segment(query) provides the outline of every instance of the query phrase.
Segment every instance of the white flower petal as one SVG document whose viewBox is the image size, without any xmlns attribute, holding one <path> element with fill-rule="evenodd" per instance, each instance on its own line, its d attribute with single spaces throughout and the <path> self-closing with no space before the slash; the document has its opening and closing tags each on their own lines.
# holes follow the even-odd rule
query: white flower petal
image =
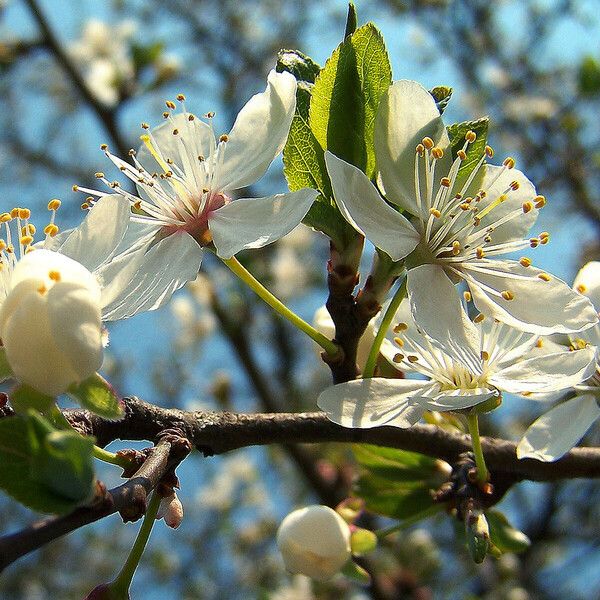
<svg viewBox="0 0 600 600">
<path fill-rule="evenodd" d="M 329 419 L 345 427 L 354 428 L 368 428 L 386 425 L 407 428 L 415 424 L 422 416 L 424 409 L 409 399 L 414 394 L 418 395 L 426 388 L 430 387 L 429 382 L 416 380 L 398 379 L 370 378 L 343 383 L 325 389 L 319 396 L 317 403 L 320 408 L 326 412 Z"/>
<path fill-rule="evenodd" d="M 517 458 L 532 458 L 546 462 L 556 461 L 577 444 L 589 428 L 600 415 L 600 409 L 593 395 L 583 395 L 574 398 L 558 405 L 540 417 L 530 426 L 517 446 Z"/>
<path fill-rule="evenodd" d="M 592 261 L 583 266 L 579 271 L 574 281 L 573 288 L 584 295 L 588 297 L 596 309 L 600 311 L 600 262 L 596 261 Z"/>
<path fill-rule="evenodd" d="M 462 307 L 457 291 L 441 266 L 424 264 L 408 271 L 407 279 L 408 297 L 415 322 L 432 340 L 435 345 L 470 369 L 474 373 L 481 372 L 481 358 L 479 354 L 480 342 L 479 333 Z"/>
<path fill-rule="evenodd" d="M 598 322 L 598 318 L 592 305 L 587 298 L 575 292 L 564 281 L 552 276 L 549 282 L 539 278 L 543 272 L 533 267 L 523 267 L 517 261 L 481 260 L 463 263 L 461 267 L 468 277 L 467 281 L 475 304 L 480 311 L 518 329 L 543 335 L 578 332 Z M 500 294 L 504 291 L 508 291 L 515 297 L 511 300 L 505 300 Z M 495 294 L 484 288 L 495 290 Z"/>
<path fill-rule="evenodd" d="M 425 136 L 431 137 L 435 144 L 445 151 L 443 158 L 438 161 L 435 172 L 441 177 L 447 175 L 451 164 L 448 135 L 433 98 L 425 88 L 413 81 L 403 80 L 394 82 L 381 99 L 375 123 L 375 133 L 374 140 L 377 162 L 388 199 L 415 215 L 419 214 L 415 196 L 414 175 L 415 149 Z M 425 179 L 421 177 L 421 190 L 425 191 Z"/>
<path fill-rule="evenodd" d="M 362 234 L 378 248 L 382 249 L 395 261 L 401 260 L 415 248 L 420 238 L 419 234 L 407 219 L 383 200 L 371 182 L 361 170 L 339 158 L 327 151 L 324 156 L 332 185 L 335 199 L 343 215 L 354 228 Z"/>
<path fill-rule="evenodd" d="M 424 410 L 433 411 L 448 411 L 465 409 L 476 405 L 499 395 L 497 390 L 485 388 L 473 388 L 471 389 L 459 389 L 450 391 L 445 390 L 434 395 L 419 397 L 413 397 L 412 400 L 419 403 Z"/>
<path fill-rule="evenodd" d="M 184 163 L 181 157 L 185 151 L 181 140 L 185 140 L 185 146 L 192 152 L 194 157 L 203 156 L 208 160 L 215 147 L 215 140 L 213 131 L 210 125 L 190 113 L 178 113 L 173 115 L 162 124 L 151 131 L 154 142 L 154 149 L 161 154 L 163 160 L 171 159 L 181 167 Z M 149 173 L 164 173 L 163 165 L 157 162 L 146 145 L 142 144 L 137 153 L 137 159 Z M 177 135 L 172 134 L 174 130 L 178 131 Z"/>
<path fill-rule="evenodd" d="M 493 165 L 484 165 L 483 170 L 483 179 L 476 182 L 476 189 L 472 187 L 467 194 L 473 196 L 480 190 L 486 190 L 486 197 L 478 203 L 479 212 L 483 212 L 487 206 L 499 199 L 502 195 L 506 195 L 506 200 L 501 202 L 482 218 L 479 226 L 473 230 L 485 229 L 513 211 L 518 211 L 519 215 L 490 232 L 491 244 L 498 244 L 510 241 L 523 239 L 535 222 L 539 211 L 534 207 L 527 213 L 523 213 L 523 203 L 532 202 L 537 194 L 534 186 L 524 174 L 518 169 L 508 169 Z M 513 182 L 517 182 L 519 186 L 517 190 L 512 190 L 507 191 Z"/>
<path fill-rule="evenodd" d="M 497 372 L 488 380 L 500 389 L 512 393 L 535 392 L 549 392 L 567 389 L 580 383 L 592 375 L 595 371 L 595 348 L 586 348 L 579 350 L 549 354 L 520 361 Z"/>
<path fill-rule="evenodd" d="M 126 233 L 130 219 L 130 206 L 128 200 L 117 194 L 112 194 L 101 197 L 80 225 L 74 229 L 58 249 L 59 252 L 79 262 L 89 270 L 94 271 L 97 267 L 111 258 Z"/>
<path fill-rule="evenodd" d="M 253 96 L 242 109 L 238 115 L 226 143 L 224 161 L 219 169 L 218 188 L 224 190 L 240 189 L 253 183 L 263 175 L 272 161 L 282 150 L 285 145 L 295 110 L 296 100 L 296 80 L 289 72 L 278 73 L 271 71 L 268 77 L 268 82 L 265 92 Z"/>
<path fill-rule="evenodd" d="M 209 214 L 209 227 L 218 255 L 222 258 L 229 258 L 243 249 L 262 247 L 277 240 L 294 229 L 302 220 L 318 195 L 318 190 L 305 188 L 295 192 L 259 198 L 238 199 Z"/>
<path fill-rule="evenodd" d="M 99 273 L 107 282 L 117 273 L 125 269 L 119 285 L 120 291 L 103 309 L 103 320 L 116 320 L 130 317 L 142 311 L 155 310 L 168 301 L 173 293 L 187 282 L 196 278 L 202 257 L 203 251 L 194 239 L 186 233 L 181 232 L 168 236 L 151 247 L 144 255 L 133 275 L 127 267 L 126 261 L 140 259 L 126 254 L 118 261 L 114 261 Z M 132 277 L 127 284 L 127 277 Z"/>
</svg>

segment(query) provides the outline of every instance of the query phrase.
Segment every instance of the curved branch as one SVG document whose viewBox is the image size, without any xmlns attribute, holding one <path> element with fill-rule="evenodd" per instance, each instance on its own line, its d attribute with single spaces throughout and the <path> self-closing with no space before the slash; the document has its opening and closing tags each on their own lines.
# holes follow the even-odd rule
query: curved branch
<svg viewBox="0 0 600 600">
<path fill-rule="evenodd" d="M 152 440 L 165 429 L 178 428 L 205 457 L 253 445 L 336 442 L 365 443 L 408 450 L 452 462 L 461 454 L 471 449 L 469 435 L 449 432 L 432 425 L 416 425 L 408 429 L 385 427 L 369 429 L 352 429 L 339 426 L 329 421 L 323 413 L 274 413 L 252 414 L 204 412 L 193 412 L 161 408 L 132 397 L 124 399 L 125 415 L 120 421 L 109 421 L 83 410 L 66 411 L 66 416 L 75 428 L 84 433 L 96 436 L 99 444 L 104 446 L 114 440 Z M 487 465 L 492 472 L 515 483 L 523 480 L 548 481 L 563 479 L 600 477 L 600 448 L 575 448 L 558 461 L 546 463 L 530 459 L 519 460 L 516 455 L 516 444 L 502 439 L 483 437 L 481 441 Z"/>
</svg>

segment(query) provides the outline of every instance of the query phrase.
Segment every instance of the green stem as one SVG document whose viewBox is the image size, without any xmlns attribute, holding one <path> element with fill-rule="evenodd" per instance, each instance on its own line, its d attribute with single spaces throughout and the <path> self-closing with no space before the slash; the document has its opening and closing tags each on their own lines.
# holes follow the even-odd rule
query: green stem
<svg viewBox="0 0 600 600">
<path fill-rule="evenodd" d="M 386 310 L 375 338 L 371 347 L 369 355 L 363 371 L 362 378 L 368 378 L 373 377 L 381 345 L 385 336 L 389 329 L 393 320 L 395 314 L 402 301 L 406 296 L 407 287 L 406 286 L 406 277 L 396 292 Z"/>
<path fill-rule="evenodd" d="M 399 531 L 405 530 L 414 524 L 420 521 L 430 517 L 440 512 L 444 507 L 439 504 L 435 504 L 430 507 L 412 516 L 405 519 L 396 525 L 386 528 L 378 530 L 374 532 L 378 539 L 381 539 Z"/>
<path fill-rule="evenodd" d="M 104 462 L 126 468 L 131 466 L 131 461 L 125 457 L 116 454 L 94 445 L 93 448 L 93 456 Z M 56 404 L 50 409 L 50 415 L 55 425 L 63 430 L 72 431 L 76 431 Z"/>
<path fill-rule="evenodd" d="M 264 301 L 283 317 L 306 334 L 324 349 L 327 354 L 334 356 L 339 353 L 340 349 L 335 343 L 322 334 L 292 311 L 270 292 L 258 281 L 254 277 L 234 256 L 229 259 L 222 259 L 225 265 L 246 284 Z"/>
<path fill-rule="evenodd" d="M 473 451 L 475 459 L 477 471 L 477 480 L 481 485 L 487 482 L 489 478 L 489 474 L 485 462 L 480 438 L 478 420 L 478 416 L 475 412 L 467 416 L 469 432 L 471 437 Z"/>
<path fill-rule="evenodd" d="M 114 600 L 127 600 L 129 597 L 129 590 L 136 570 L 150 535 L 160 504 L 161 498 L 155 491 L 151 497 L 141 526 L 133 546 L 125 563 L 120 572 L 110 586 L 111 593 Z"/>
</svg>

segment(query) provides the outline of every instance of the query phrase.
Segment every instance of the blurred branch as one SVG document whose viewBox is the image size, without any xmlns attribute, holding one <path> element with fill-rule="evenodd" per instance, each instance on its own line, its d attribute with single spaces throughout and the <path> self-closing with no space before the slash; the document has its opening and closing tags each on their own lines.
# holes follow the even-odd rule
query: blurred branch
<svg viewBox="0 0 600 600">
<path fill-rule="evenodd" d="M 98 100 L 89 89 L 84 80 L 50 27 L 36 0 L 24 0 L 38 26 L 43 37 L 43 42 L 61 67 L 84 100 L 96 114 L 122 156 L 127 156 L 129 148 L 119 131 L 113 111 Z"/>
<path fill-rule="evenodd" d="M 165 435 L 160 439 L 155 447 L 150 450 L 146 459 L 133 476 L 120 486 L 107 490 L 99 481 L 96 497 L 91 505 L 81 507 L 66 515 L 51 517 L 37 522 L 18 532 L 0 537 L 0 572 L 19 558 L 64 535 L 107 516 L 119 512 L 124 521 L 136 521 L 145 513 L 148 496 L 166 474 L 170 474 L 189 452 L 190 448 L 187 440 L 171 435 Z"/>
</svg>

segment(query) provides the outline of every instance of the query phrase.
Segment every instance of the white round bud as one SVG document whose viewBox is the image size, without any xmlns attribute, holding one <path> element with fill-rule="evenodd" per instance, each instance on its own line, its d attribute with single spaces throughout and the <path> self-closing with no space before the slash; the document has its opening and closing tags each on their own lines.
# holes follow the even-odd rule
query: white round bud
<svg viewBox="0 0 600 600">
<path fill-rule="evenodd" d="M 168 527 L 175 529 L 179 527 L 183 519 L 184 513 L 183 506 L 176 493 L 174 492 L 170 495 L 161 499 L 160 505 L 156 516 L 156 520 L 163 519 Z"/>
<path fill-rule="evenodd" d="M 62 393 L 72 384 L 84 380 L 95 373 L 101 366 L 103 354 L 102 329 L 100 302 L 101 290 L 94 276 L 81 264 L 61 254 L 43 249 L 37 249 L 26 254 L 16 265 L 8 283 L 7 295 L 0 308 L 0 337 L 5 348 L 8 361 L 16 378 L 43 393 L 52 396 Z"/>
<path fill-rule="evenodd" d="M 351 532 L 347 523 L 331 508 L 321 505 L 315 505 L 296 510 L 285 517 L 278 530 L 277 537 L 277 543 L 288 571 L 303 574 L 320 581 L 326 581 L 335 575 L 347 563 L 351 556 L 350 539 Z"/>
</svg>

